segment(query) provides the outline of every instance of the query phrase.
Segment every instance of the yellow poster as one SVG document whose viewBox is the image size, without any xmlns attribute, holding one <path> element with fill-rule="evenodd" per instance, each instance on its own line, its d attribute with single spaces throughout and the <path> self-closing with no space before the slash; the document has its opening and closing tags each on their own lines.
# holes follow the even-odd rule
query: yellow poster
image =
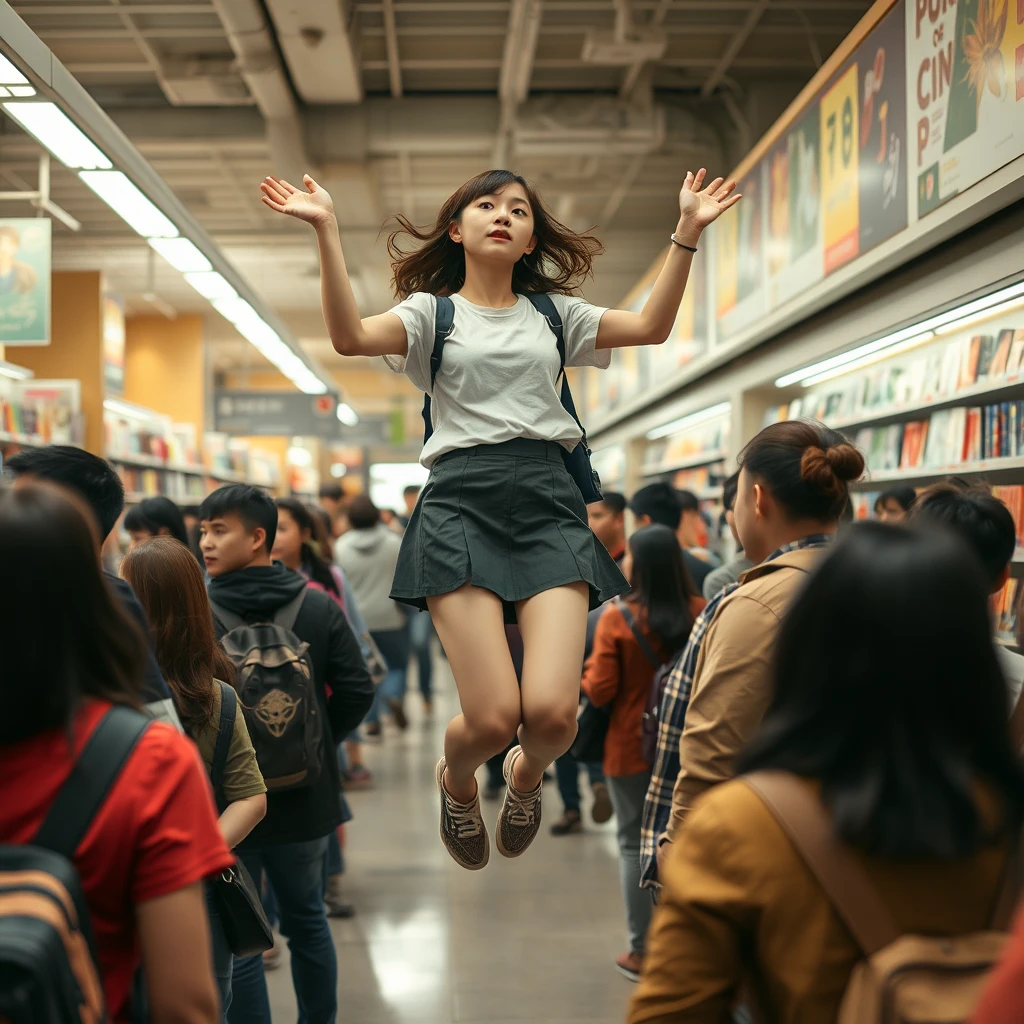
<svg viewBox="0 0 1024 1024">
<path fill-rule="evenodd" d="M 739 216 L 734 210 L 721 216 L 715 228 L 716 274 L 715 286 L 717 315 L 721 317 L 727 313 L 736 305 L 738 289 L 738 240 Z"/>
<path fill-rule="evenodd" d="M 857 255 L 859 250 L 858 69 L 856 64 L 851 64 L 829 91 L 823 95 L 820 103 L 822 190 L 824 236 L 824 270 L 827 275 Z"/>
</svg>

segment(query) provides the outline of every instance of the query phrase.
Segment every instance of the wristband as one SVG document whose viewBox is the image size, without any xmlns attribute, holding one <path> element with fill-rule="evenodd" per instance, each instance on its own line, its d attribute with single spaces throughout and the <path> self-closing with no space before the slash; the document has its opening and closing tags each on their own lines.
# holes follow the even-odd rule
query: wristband
<svg viewBox="0 0 1024 1024">
<path fill-rule="evenodd" d="M 670 236 L 671 241 L 678 246 L 691 253 L 696 254 L 698 250 L 697 248 L 689 245 L 679 240 L 673 232 Z"/>
</svg>

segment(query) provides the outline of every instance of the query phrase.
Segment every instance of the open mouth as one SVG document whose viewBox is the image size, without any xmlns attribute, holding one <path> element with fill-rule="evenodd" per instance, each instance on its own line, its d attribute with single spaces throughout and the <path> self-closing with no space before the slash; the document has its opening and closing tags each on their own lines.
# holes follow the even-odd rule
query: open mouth
<svg viewBox="0 0 1024 1024">
<path fill-rule="evenodd" d="M 511 236 L 506 232 L 500 229 L 490 233 L 489 238 L 507 241 L 511 241 Z"/>
</svg>

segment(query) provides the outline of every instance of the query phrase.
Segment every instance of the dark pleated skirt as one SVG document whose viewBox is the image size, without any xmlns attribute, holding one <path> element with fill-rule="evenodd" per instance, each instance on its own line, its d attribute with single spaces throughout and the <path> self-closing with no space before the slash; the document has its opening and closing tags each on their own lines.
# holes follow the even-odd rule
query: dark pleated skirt
<svg viewBox="0 0 1024 1024">
<path fill-rule="evenodd" d="M 588 526 L 586 505 L 578 488 L 564 466 L 561 446 L 554 442 L 518 439 L 494 445 L 483 445 L 448 453 L 435 462 L 404 536 L 391 595 L 394 600 L 425 610 L 427 598 L 449 593 L 468 582 L 491 591 L 503 600 L 506 623 L 515 623 L 515 603 L 564 584 L 583 581 L 589 585 L 591 609 L 630 589 L 612 558 Z"/>
</svg>

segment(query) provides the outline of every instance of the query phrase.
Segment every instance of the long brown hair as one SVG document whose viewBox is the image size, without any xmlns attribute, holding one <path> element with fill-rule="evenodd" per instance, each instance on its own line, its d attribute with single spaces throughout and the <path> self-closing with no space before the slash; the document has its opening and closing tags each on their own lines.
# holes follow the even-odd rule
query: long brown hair
<svg viewBox="0 0 1024 1024">
<path fill-rule="evenodd" d="M 465 282 L 465 253 L 462 245 L 453 241 L 449 234 L 450 225 L 459 220 L 464 209 L 482 196 L 493 195 L 514 182 L 523 188 L 533 213 L 537 244 L 533 251 L 515 262 L 511 288 L 515 294 L 550 293 L 573 294 L 592 272 L 592 260 L 603 251 L 602 243 L 591 233 L 578 234 L 554 218 L 533 186 L 524 178 L 507 170 L 491 170 L 478 175 L 464 184 L 444 203 L 432 228 L 419 229 L 402 215 L 395 217 L 400 227 L 389 235 L 387 246 L 393 269 L 393 291 L 400 300 L 415 292 L 448 295 L 458 292 Z M 397 241 L 404 233 L 424 244 L 412 250 L 403 250 Z"/>
<path fill-rule="evenodd" d="M 187 548 L 172 538 L 157 537 L 130 551 L 121 563 L 121 572 L 146 610 L 160 668 L 173 692 L 186 731 L 192 736 L 213 719 L 215 678 L 233 683 L 235 670 L 215 639 L 211 611 L 201 571 L 195 558 Z"/>
</svg>

